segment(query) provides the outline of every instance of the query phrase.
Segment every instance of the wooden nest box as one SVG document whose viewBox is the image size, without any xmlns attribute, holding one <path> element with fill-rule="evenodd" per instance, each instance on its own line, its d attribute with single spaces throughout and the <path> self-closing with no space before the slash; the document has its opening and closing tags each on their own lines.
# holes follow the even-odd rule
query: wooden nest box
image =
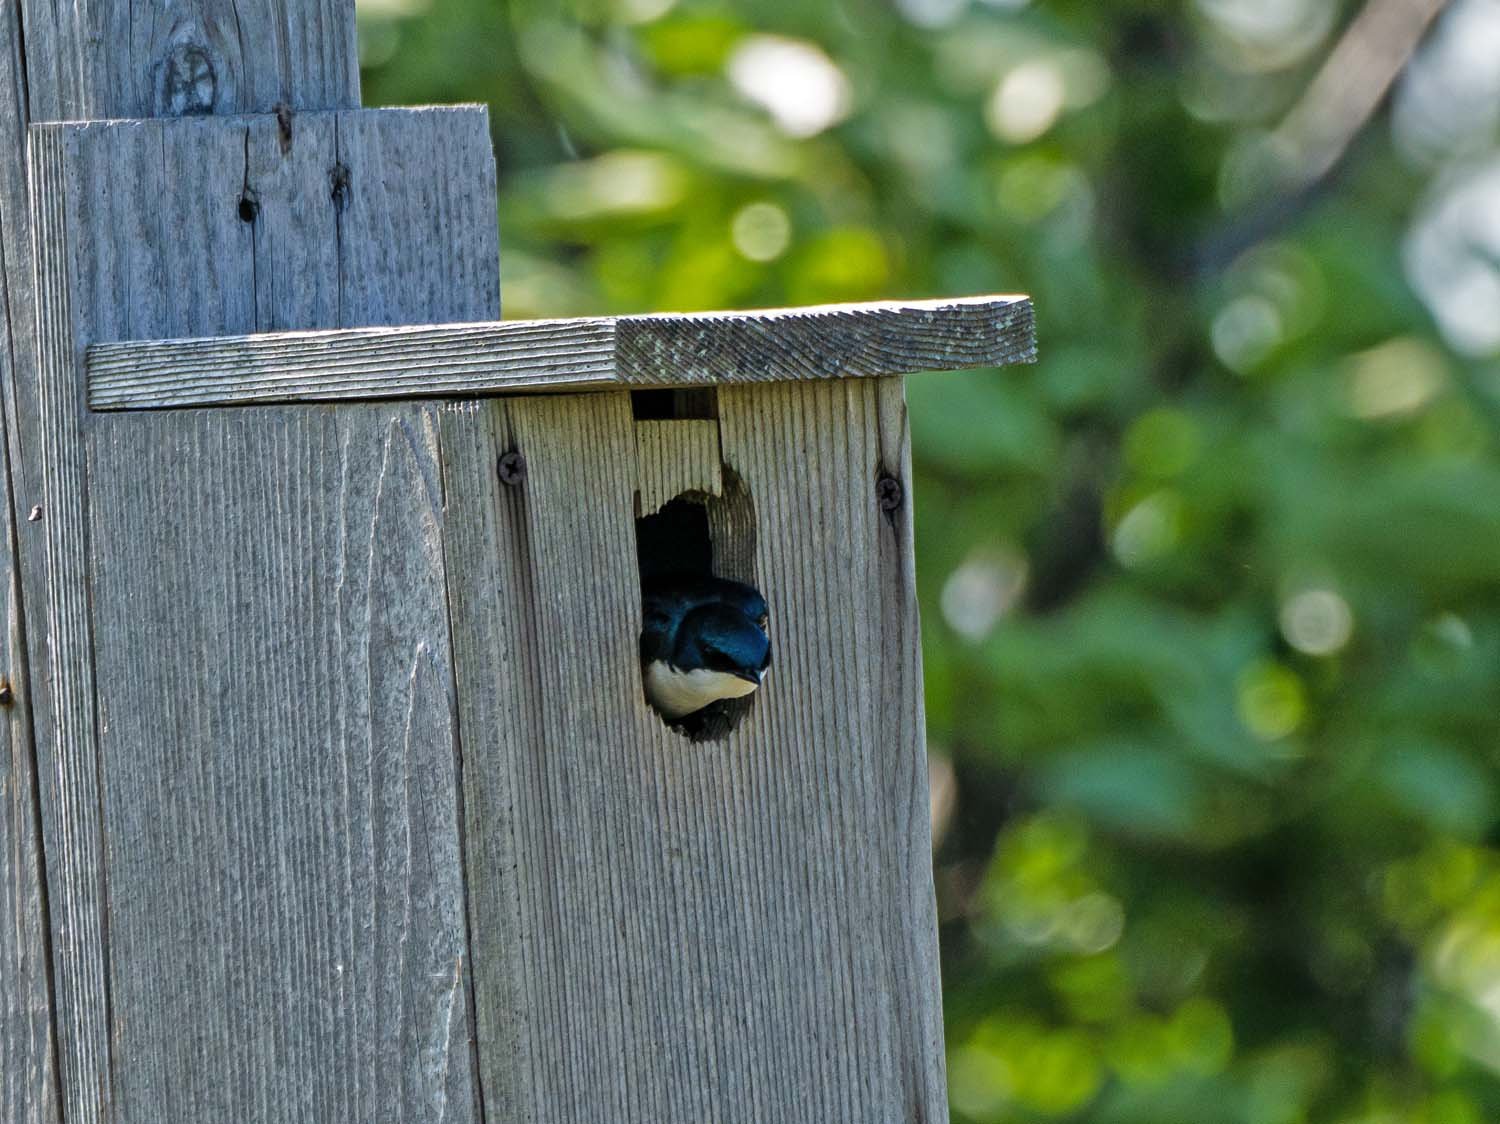
<svg viewBox="0 0 1500 1124">
<path fill-rule="evenodd" d="M 0 184 L 10 304 L 13 527 L 26 645 L 14 675 L 36 766 L 11 765 L 36 802 L 10 801 L 11 883 L 23 889 L 0 945 L 22 1001 L 0 1010 L 0 1036 L 34 1094 L 11 1119 L 119 1122 L 924 1122 L 947 1119 L 902 372 L 1023 362 L 1033 355 L 1030 303 L 999 297 L 774 311 L 531 322 L 500 322 L 494 163 L 483 109 L 358 110 L 349 4 L 326 0 L 234 6 L 267 25 L 227 41 L 205 2 L 159 19 L 110 3 L 108 44 L 54 23 L 94 18 L 41 5 L 25 39 L 31 99 L 6 126 L 30 153 Z M 771 605 L 775 674 L 714 740 L 691 743 L 645 704 L 638 658 L 642 566 L 680 551 L 761 588 Z M 12 65 L 21 51 L 12 5 L 0 19 Z"/>
</svg>

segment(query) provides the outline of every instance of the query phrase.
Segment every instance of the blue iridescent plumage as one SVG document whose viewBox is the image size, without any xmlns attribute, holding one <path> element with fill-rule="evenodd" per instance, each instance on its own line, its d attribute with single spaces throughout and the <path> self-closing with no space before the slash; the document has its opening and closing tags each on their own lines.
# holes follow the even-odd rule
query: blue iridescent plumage
<svg viewBox="0 0 1500 1124">
<path fill-rule="evenodd" d="M 671 722 L 697 727 L 714 717 L 703 713 L 726 701 L 748 695 L 759 687 L 771 663 L 767 607 L 764 597 L 750 585 L 725 579 L 702 576 L 681 576 L 647 582 L 643 592 L 643 624 L 640 652 L 648 700 Z"/>
</svg>

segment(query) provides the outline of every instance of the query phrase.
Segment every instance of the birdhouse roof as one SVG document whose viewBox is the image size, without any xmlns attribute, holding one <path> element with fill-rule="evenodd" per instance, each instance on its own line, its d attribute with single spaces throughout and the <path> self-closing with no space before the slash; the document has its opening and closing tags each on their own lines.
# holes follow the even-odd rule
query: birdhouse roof
<svg viewBox="0 0 1500 1124">
<path fill-rule="evenodd" d="M 366 399 L 464 397 L 539 392 L 707 386 L 874 376 L 1007 365 L 1035 361 L 1033 305 L 1024 295 L 862 303 L 770 310 L 363 328 L 94 344 L 87 357 L 90 406 L 100 410 Z"/>
</svg>

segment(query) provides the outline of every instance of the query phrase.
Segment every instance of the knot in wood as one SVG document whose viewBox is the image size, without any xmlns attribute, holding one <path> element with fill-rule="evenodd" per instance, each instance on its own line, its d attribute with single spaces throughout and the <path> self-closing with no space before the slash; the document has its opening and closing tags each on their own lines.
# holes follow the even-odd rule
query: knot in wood
<svg viewBox="0 0 1500 1124">
<path fill-rule="evenodd" d="M 252 224 L 257 220 L 260 207 L 257 195 L 253 189 L 246 187 L 240 198 L 238 208 L 238 215 L 241 221 L 248 224 Z"/>
<path fill-rule="evenodd" d="M 278 136 L 281 153 L 285 155 L 289 153 L 292 146 L 293 130 L 293 112 L 290 106 L 285 102 L 279 102 L 273 108 L 278 126 Z"/>
<path fill-rule="evenodd" d="M 211 56 L 204 47 L 191 43 L 178 43 L 160 63 L 160 81 L 158 91 L 158 109 L 164 116 L 206 115 L 213 113 L 218 84 L 216 70 Z"/>
<path fill-rule="evenodd" d="M 895 477 L 889 474 L 883 474 L 877 479 L 876 490 L 879 507 L 883 512 L 892 513 L 902 506 L 904 498 L 904 488 L 901 482 Z"/>
<path fill-rule="evenodd" d="M 340 162 L 335 164 L 330 174 L 331 196 L 336 212 L 342 214 L 348 203 L 351 190 L 351 173 L 348 166 Z"/>
<path fill-rule="evenodd" d="M 514 487 L 522 483 L 526 479 L 527 469 L 525 458 L 517 451 L 511 451 L 504 454 L 499 458 L 497 467 L 499 479 L 506 485 Z"/>
</svg>

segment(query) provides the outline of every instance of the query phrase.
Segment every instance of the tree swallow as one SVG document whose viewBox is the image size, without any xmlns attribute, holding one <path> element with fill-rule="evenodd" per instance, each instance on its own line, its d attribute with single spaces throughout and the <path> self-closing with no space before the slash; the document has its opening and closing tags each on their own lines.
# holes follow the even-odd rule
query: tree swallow
<svg viewBox="0 0 1500 1124">
<path fill-rule="evenodd" d="M 691 736 L 712 735 L 706 727 L 727 700 L 742 698 L 759 688 L 771 664 L 767 605 L 761 594 L 751 586 L 731 580 L 704 576 L 675 576 L 646 582 L 643 594 L 643 627 L 640 650 L 646 698 L 672 725 L 681 725 Z"/>
</svg>

